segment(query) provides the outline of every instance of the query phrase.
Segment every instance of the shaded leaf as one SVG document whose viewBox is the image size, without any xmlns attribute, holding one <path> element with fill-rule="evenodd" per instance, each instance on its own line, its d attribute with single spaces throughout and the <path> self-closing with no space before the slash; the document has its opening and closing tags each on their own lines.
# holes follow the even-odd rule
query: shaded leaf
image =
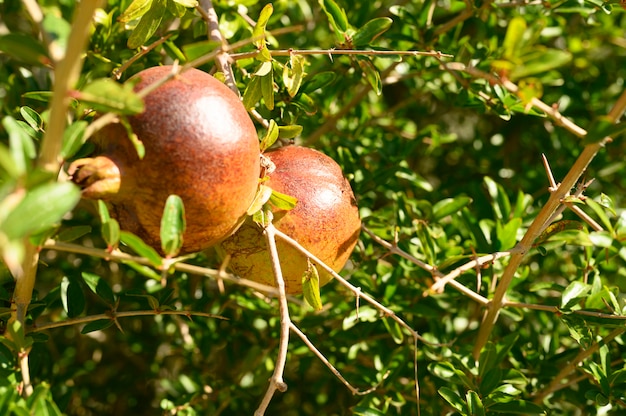
<svg viewBox="0 0 626 416">
<path fill-rule="evenodd" d="M 64 309 L 69 317 L 72 318 L 79 316 L 84 310 L 86 303 L 83 290 L 78 282 L 74 279 L 70 279 L 67 277 L 63 277 L 61 284 L 61 298 Z"/>
<path fill-rule="evenodd" d="M 106 329 L 107 328 L 113 325 L 114 322 L 113 319 L 101 319 L 103 320 L 98 320 L 90 322 L 85 325 L 81 331 L 81 334 L 88 334 L 88 333 Z"/>
<path fill-rule="evenodd" d="M 61 156 L 64 160 L 74 156 L 86 141 L 85 133 L 88 125 L 88 122 L 84 120 L 79 120 L 68 126 L 63 135 L 63 142 L 61 152 Z"/>
<path fill-rule="evenodd" d="M 460 196 L 453 198 L 449 198 L 436 202 L 433 207 L 432 220 L 434 221 L 438 221 L 447 216 L 457 213 L 472 202 L 472 198 L 465 196 Z"/>
<path fill-rule="evenodd" d="M 561 296 L 561 308 L 568 308 L 572 306 L 589 293 L 591 286 L 587 284 L 578 281 L 574 281 L 568 285 L 568 286 L 563 292 Z"/>
<path fill-rule="evenodd" d="M 92 292 L 99 296 L 104 302 L 111 306 L 115 305 L 116 300 L 113 291 L 107 282 L 102 278 L 98 275 L 93 273 L 87 272 L 82 272 L 81 275 L 83 279 Z"/>
<path fill-rule="evenodd" d="M 152 265 L 157 266 L 162 265 L 162 259 L 155 249 L 146 244 L 141 238 L 129 232 L 125 231 L 120 231 L 120 238 L 121 242 L 128 246 L 140 256 L 146 258 Z"/>
<path fill-rule="evenodd" d="M 357 48 L 369 45 L 377 38 L 389 29 L 394 21 L 390 18 L 386 17 L 381 17 L 370 20 L 364 25 L 356 31 L 356 32 L 352 37 L 352 43 Z"/>
</svg>

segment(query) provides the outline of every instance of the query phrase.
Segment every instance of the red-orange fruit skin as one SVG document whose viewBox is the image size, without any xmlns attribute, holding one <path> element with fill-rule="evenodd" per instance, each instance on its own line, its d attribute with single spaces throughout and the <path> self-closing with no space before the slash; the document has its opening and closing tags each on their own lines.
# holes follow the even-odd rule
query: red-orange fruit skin
<svg viewBox="0 0 626 416">
<path fill-rule="evenodd" d="M 275 170 L 269 174 L 269 180 L 265 184 L 277 191 L 297 198 L 298 202 L 291 211 L 273 209 L 273 223 L 276 228 L 294 239 L 331 268 L 338 272 L 344 267 L 358 240 L 361 224 L 355 198 L 348 181 L 344 178 L 341 168 L 334 160 L 320 152 L 309 148 L 290 145 L 264 154 L 275 164 Z M 265 238 L 260 226 L 248 219 L 234 234 L 219 245 L 225 254 L 230 254 L 229 268 L 238 276 L 275 287 L 275 280 Z M 307 258 L 286 242 L 277 237 L 277 247 L 287 294 L 302 293 L 302 278 L 307 267 Z M 318 266 L 321 287 L 332 279 L 332 275 Z"/>
<path fill-rule="evenodd" d="M 145 97 L 145 112 L 128 118 L 132 129 L 145 146 L 145 156 L 141 161 L 124 128 L 119 124 L 110 124 L 99 133 L 97 139 L 105 154 L 119 167 L 121 178 L 120 191 L 109 198 L 113 216 L 119 221 L 120 227 L 140 236 L 146 243 L 160 250 L 160 223 L 165 201 L 171 193 L 181 197 L 184 203 L 187 228 L 183 236 L 182 254 L 200 251 L 217 243 L 231 234 L 241 224 L 257 190 L 260 171 L 260 148 L 255 128 L 238 96 L 209 74 L 196 69 L 189 69 L 156 89 Z M 133 87 L 138 91 L 172 73 L 172 66 L 160 66 L 144 70 L 132 77 L 140 81 Z"/>
</svg>

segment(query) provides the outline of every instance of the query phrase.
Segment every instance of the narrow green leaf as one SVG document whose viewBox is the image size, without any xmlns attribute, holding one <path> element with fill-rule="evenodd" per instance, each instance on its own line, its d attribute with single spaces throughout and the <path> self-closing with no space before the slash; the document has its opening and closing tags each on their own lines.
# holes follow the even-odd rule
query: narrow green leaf
<svg viewBox="0 0 626 416">
<path fill-rule="evenodd" d="M 495 214 L 497 218 L 504 221 L 508 221 L 511 211 L 511 204 L 507 194 L 503 187 L 499 184 L 489 177 L 484 177 L 484 183 L 490 196 L 492 200 L 492 205 Z"/>
<path fill-rule="evenodd" d="M 128 137 L 136 151 L 139 159 L 143 159 L 145 155 L 145 147 L 143 143 L 139 138 L 135 132 L 134 132 L 130 123 L 126 117 L 120 117 L 120 123 L 125 129 Z"/>
<path fill-rule="evenodd" d="M 370 20 L 361 27 L 357 31 L 352 37 L 352 42 L 355 47 L 358 48 L 366 46 L 370 44 L 391 27 L 393 20 L 388 17 L 381 17 Z"/>
<path fill-rule="evenodd" d="M 348 29 L 349 25 L 345 11 L 341 8 L 338 5 L 334 0 L 318 0 L 327 17 L 339 41 L 342 42 L 345 40 L 344 34 Z"/>
<path fill-rule="evenodd" d="M 351 409 L 352 413 L 353 416 L 384 416 L 388 413 L 381 412 L 380 410 L 373 408 L 361 406 L 355 406 L 355 407 Z"/>
<path fill-rule="evenodd" d="M 27 106 L 22 106 L 20 109 L 20 113 L 24 119 L 29 125 L 32 129 L 38 130 L 42 128 L 43 122 L 40 115 L 31 108 Z"/>
<path fill-rule="evenodd" d="M 304 70 L 306 62 L 305 57 L 298 55 L 292 55 L 290 58 L 290 66 L 285 65 L 283 68 L 283 82 L 289 95 L 294 98 L 301 86 L 303 79 L 306 74 Z"/>
<path fill-rule="evenodd" d="M 302 133 L 303 129 L 304 128 L 300 125 L 290 125 L 286 126 L 279 126 L 279 133 L 278 137 L 282 139 L 290 139 L 294 138 L 298 136 Z"/>
<path fill-rule="evenodd" d="M 262 153 L 269 148 L 275 143 L 279 136 L 279 128 L 274 120 L 270 120 L 267 132 L 263 139 L 261 140 L 260 147 Z"/>
<path fill-rule="evenodd" d="M 263 207 L 269 200 L 273 192 L 271 188 L 265 185 L 261 184 L 258 189 L 254 199 L 247 211 L 247 215 L 253 215 L 260 211 Z"/>
<path fill-rule="evenodd" d="M 460 211 L 465 207 L 469 205 L 472 201 L 471 197 L 463 196 L 459 196 L 454 198 L 448 198 L 440 201 L 434 204 L 433 208 L 432 219 L 434 221 L 438 221 L 446 217 L 446 216 L 454 214 Z"/>
<path fill-rule="evenodd" d="M 107 328 L 113 325 L 114 321 L 111 319 L 101 319 L 103 320 L 98 320 L 87 323 L 81 331 L 81 334 L 88 334 L 88 333 L 106 329 Z"/>
<path fill-rule="evenodd" d="M 186 44 L 181 47 L 183 51 L 187 60 L 191 61 L 208 54 L 212 52 L 221 46 L 220 42 L 214 41 L 206 40 L 204 41 Z"/>
<path fill-rule="evenodd" d="M 552 237 L 557 234 L 569 230 L 583 230 L 584 228 L 583 224 L 579 221 L 567 220 L 562 220 L 549 225 L 542 233 L 537 239 L 533 245 L 533 247 L 538 246 Z"/>
<path fill-rule="evenodd" d="M 153 0 L 134 0 L 118 18 L 118 22 L 126 23 L 140 18 L 149 10 Z"/>
<path fill-rule="evenodd" d="M 273 7 L 271 3 L 268 3 L 262 10 L 260 14 L 256 24 L 253 30 L 252 37 L 254 45 L 259 49 L 265 48 L 265 34 L 266 26 L 273 12 Z"/>
<path fill-rule="evenodd" d="M 129 232 L 125 231 L 120 231 L 120 240 L 134 251 L 140 256 L 148 259 L 152 265 L 157 266 L 162 266 L 162 259 L 155 249 L 146 244 L 141 238 Z"/>
<path fill-rule="evenodd" d="M 112 218 L 101 224 L 101 234 L 103 238 L 107 245 L 107 248 L 110 250 L 118 247 L 121 235 L 120 232 L 120 228 L 119 224 L 117 220 Z"/>
<path fill-rule="evenodd" d="M 323 305 L 321 300 L 319 274 L 315 265 L 307 258 L 307 269 L 302 278 L 302 284 L 303 294 L 306 301 L 314 310 L 318 311 L 322 309 Z"/>
<path fill-rule="evenodd" d="M 273 189 L 269 201 L 272 205 L 281 210 L 291 210 L 296 206 L 297 202 L 297 198 L 274 190 Z"/>
<path fill-rule="evenodd" d="M 579 281 L 575 281 L 570 283 L 566 289 L 562 292 L 561 308 L 568 308 L 572 306 L 576 303 L 582 298 L 590 291 L 591 287 L 589 284 L 586 284 Z"/>
<path fill-rule="evenodd" d="M 485 416 L 485 410 L 482 402 L 479 395 L 475 391 L 471 390 L 466 393 L 469 415 L 474 416 Z"/>
<path fill-rule="evenodd" d="M 383 320 L 384 325 L 396 344 L 402 344 L 404 341 L 404 335 L 400 326 L 396 321 L 390 318 L 384 317 Z"/>
<path fill-rule="evenodd" d="M 331 84 L 336 79 L 337 75 L 335 72 L 328 71 L 324 72 L 321 72 L 314 75 L 307 79 L 307 80 L 302 87 L 302 92 L 306 93 L 310 93 L 315 91 L 319 89 L 322 89 Z"/>
<path fill-rule="evenodd" d="M 86 141 L 85 134 L 88 122 L 84 120 L 80 120 L 70 124 L 64 133 L 61 153 L 61 157 L 65 160 L 75 155 L 85 142 Z"/>
<path fill-rule="evenodd" d="M 466 414 L 467 411 L 465 403 L 461 397 L 453 390 L 447 387 L 441 387 L 438 392 L 450 405 L 462 414 Z"/>
<path fill-rule="evenodd" d="M 504 51 L 503 56 L 508 59 L 513 59 L 520 53 L 522 40 L 527 27 L 526 20 L 522 17 L 513 17 L 508 23 L 506 35 L 503 44 Z"/>
<path fill-rule="evenodd" d="M 244 92 L 242 101 L 245 108 L 250 109 L 254 108 L 255 106 L 260 100 L 262 96 L 261 79 L 260 77 L 252 77 L 246 88 Z"/>
<path fill-rule="evenodd" d="M 512 80 L 516 80 L 533 76 L 538 76 L 547 72 L 563 66 L 572 60 L 572 55 L 570 52 L 562 50 L 536 47 L 531 54 L 528 54 L 521 57 L 522 61 L 522 65 L 515 65 L 510 74 L 509 75 Z"/>
<path fill-rule="evenodd" d="M 489 412 L 511 414 L 517 414 L 530 416 L 533 415 L 545 415 L 546 413 L 544 408 L 531 402 L 515 399 L 508 399 L 505 401 L 500 401 L 490 405 L 488 408 Z"/>
<path fill-rule="evenodd" d="M 105 223 L 111 219 L 108 208 L 106 204 L 103 200 L 98 200 L 98 210 L 100 221 L 101 223 Z"/>
<path fill-rule="evenodd" d="M 265 106 L 269 110 L 274 110 L 274 87 L 273 72 L 272 68 L 267 75 L 261 77 L 261 91 Z"/>
<path fill-rule="evenodd" d="M 56 223 L 80 201 L 80 190 L 74 184 L 67 182 L 60 183 L 56 182 L 41 185 L 27 192 L 26 196 L 22 199 L 19 203 L 8 215 L 0 226 L 0 232 L 4 233 L 8 239 L 15 239 L 24 237 L 32 233 L 40 232 Z"/>
<path fill-rule="evenodd" d="M 366 79 L 378 96 L 382 94 L 382 83 L 379 71 L 375 67 L 372 62 L 368 57 L 363 57 L 357 56 L 356 59 Z"/>
<path fill-rule="evenodd" d="M 170 195 L 166 201 L 161 222 L 160 229 L 161 246 L 163 251 L 167 257 L 172 257 L 176 256 L 182 247 L 183 243 L 183 235 L 186 228 L 185 212 L 182 199 L 176 195 Z"/>
<path fill-rule="evenodd" d="M 81 237 L 90 233 L 92 229 L 89 225 L 80 225 L 78 226 L 71 227 L 62 231 L 57 235 L 56 239 L 63 242 L 68 242 L 73 241 Z"/>
<path fill-rule="evenodd" d="M 13 168 L 19 175 L 26 173 L 30 166 L 32 161 L 36 156 L 36 151 L 35 146 L 31 138 L 13 117 L 8 116 L 2 119 L 2 124 L 9 136 L 9 149 L 13 162 Z"/>
<path fill-rule="evenodd" d="M 13 32 L 0 36 L 0 51 L 12 58 L 28 65 L 41 66 L 50 63 L 46 48 L 33 36 L 27 35 L 24 33 Z"/>
<path fill-rule="evenodd" d="M 78 93 L 77 98 L 84 104 L 89 106 L 97 111 L 104 112 L 111 112 L 129 115 L 141 113 L 144 109 L 144 104 L 142 99 L 134 92 L 132 84 L 120 84 L 109 78 L 101 78 L 89 83 L 83 90 Z"/>
<path fill-rule="evenodd" d="M 166 0 L 152 0 L 148 11 L 144 13 L 139 22 L 132 32 L 128 40 L 127 45 L 129 49 L 135 49 L 143 45 L 157 30 L 166 11 Z"/>
<path fill-rule="evenodd" d="M 497 250 L 503 251 L 508 250 L 514 247 L 517 242 L 517 232 L 522 224 L 522 218 L 513 218 L 504 225 L 502 226 L 500 222 L 497 223 L 496 232 L 498 241 L 498 245 Z"/>
<path fill-rule="evenodd" d="M 99 296 L 104 302 L 111 306 L 115 305 L 116 301 L 113 291 L 107 282 L 102 278 L 100 276 L 93 273 L 86 272 L 82 272 L 81 276 L 85 282 L 92 292 Z"/>
<path fill-rule="evenodd" d="M 74 279 L 70 279 L 67 277 L 63 277 L 61 284 L 61 298 L 64 309 L 69 317 L 72 318 L 79 316 L 84 310 L 86 303 L 83 290 L 78 282 Z"/>
<path fill-rule="evenodd" d="M 176 3 L 179 4 L 184 7 L 189 8 L 193 8 L 197 6 L 198 5 L 198 1 L 196 0 L 172 0 Z"/>
</svg>

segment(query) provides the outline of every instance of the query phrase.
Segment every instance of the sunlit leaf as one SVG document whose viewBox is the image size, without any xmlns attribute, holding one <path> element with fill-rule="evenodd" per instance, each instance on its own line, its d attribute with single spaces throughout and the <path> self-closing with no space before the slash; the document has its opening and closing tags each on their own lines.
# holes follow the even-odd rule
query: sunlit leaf
<svg viewBox="0 0 626 416">
<path fill-rule="evenodd" d="M 445 199 L 438 202 L 433 206 L 433 212 L 432 217 L 433 221 L 438 221 L 447 216 L 454 214 L 458 212 L 471 203 L 472 199 L 466 196 L 457 196 L 459 197 Z"/>
<path fill-rule="evenodd" d="M 561 296 L 561 308 L 565 308 L 570 307 L 589 292 L 591 288 L 590 285 L 578 281 L 574 281 L 568 285 L 568 286 L 563 292 Z"/>
<path fill-rule="evenodd" d="M 160 266 L 162 263 L 162 259 L 155 249 L 146 244 L 141 238 L 129 232 L 125 231 L 120 231 L 120 241 L 132 249 L 136 253 L 140 256 L 145 258 L 149 260 L 152 265 L 156 266 Z"/>
<path fill-rule="evenodd" d="M 279 128 L 274 120 L 270 120 L 266 135 L 264 137 L 261 141 L 260 146 L 261 152 L 263 152 L 269 148 L 275 143 L 279 136 Z"/>
<path fill-rule="evenodd" d="M 144 108 L 143 100 L 136 95 L 131 84 L 120 84 L 109 78 L 101 78 L 90 83 L 81 91 L 76 96 L 82 103 L 89 106 L 97 111 L 104 112 L 114 112 L 120 114 L 126 114 L 130 115 L 142 112 Z"/>
<path fill-rule="evenodd" d="M 302 278 L 302 285 L 303 295 L 306 301 L 314 310 L 318 311 L 322 309 L 323 305 L 321 300 L 319 274 L 315 265 L 311 261 L 307 259 L 307 268 Z"/>
<path fill-rule="evenodd" d="M 159 27 L 162 19 L 166 11 L 166 0 L 151 0 L 149 9 L 142 15 L 140 20 L 136 27 L 133 30 L 128 40 L 127 45 L 129 49 L 134 49 L 139 47 L 146 43 Z"/>
<path fill-rule="evenodd" d="M 369 21 L 355 32 L 355 33 L 352 37 L 352 43 L 357 48 L 369 45 L 370 44 L 390 28 L 393 22 L 391 18 L 385 17 L 378 18 L 375 18 Z"/>
<path fill-rule="evenodd" d="M 183 243 L 183 237 L 186 227 L 185 211 L 182 199 L 176 195 L 170 195 L 166 201 L 161 221 L 160 230 L 161 246 L 163 251 L 167 257 L 172 257 L 176 256 L 182 247 Z"/>
<path fill-rule="evenodd" d="M 252 36 L 253 42 L 258 49 L 265 48 L 265 34 L 266 26 L 273 12 L 273 7 L 271 3 L 265 5 L 260 14 L 258 18 L 255 26 L 253 30 Z"/>
<path fill-rule="evenodd" d="M 272 205 L 281 210 L 291 210 L 296 206 L 297 202 L 297 198 L 274 190 L 273 189 L 269 201 Z"/>
<path fill-rule="evenodd" d="M 149 10 L 153 0 L 134 0 L 118 18 L 118 21 L 125 23 L 134 20 L 141 18 L 145 13 Z"/>
</svg>

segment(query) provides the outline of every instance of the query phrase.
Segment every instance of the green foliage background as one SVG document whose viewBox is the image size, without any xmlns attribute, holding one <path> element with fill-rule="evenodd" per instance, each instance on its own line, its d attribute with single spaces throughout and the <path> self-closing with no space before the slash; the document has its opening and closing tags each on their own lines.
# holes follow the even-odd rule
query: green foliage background
<svg viewBox="0 0 626 416">
<path fill-rule="evenodd" d="M 394 254 L 364 232 L 343 275 L 403 319 L 424 338 L 417 345 L 388 318 L 335 282 L 322 289 L 323 310 L 317 313 L 297 299 L 290 301 L 291 318 L 346 379 L 362 390 L 378 385 L 370 394 L 353 395 L 293 333 L 284 378 L 290 389 L 273 397 L 267 415 L 405 415 L 424 414 L 621 414 L 626 406 L 626 351 L 623 338 L 626 282 L 624 237 L 626 230 L 623 126 L 609 127 L 602 120 L 623 94 L 626 75 L 626 12 L 616 1 L 377 1 L 353 3 L 322 1 L 275 1 L 266 25 L 268 51 L 359 48 L 370 50 L 441 52 L 424 56 L 308 55 L 303 58 L 252 53 L 265 44 L 249 42 L 266 1 L 213 1 L 226 42 L 249 41 L 231 52 L 237 86 L 247 104 L 280 126 L 302 126 L 296 143 L 322 150 L 341 164 L 357 196 L 363 222 L 374 234 L 445 274 L 480 255 L 513 249 L 549 196 L 549 184 L 541 157 L 545 154 L 558 183 L 590 140 L 600 140 L 607 131 L 615 139 L 600 152 L 585 174 L 587 200 L 572 201 L 604 228 L 598 232 L 567 209 L 557 220 L 560 227 L 532 247 L 507 293 L 509 301 L 478 361 L 471 356 L 485 306 L 448 285 L 442 293 L 429 293 L 434 276 L 410 260 Z M 34 167 L 47 125 L 55 77 L 50 50 L 66 48 L 77 2 L 56 0 L 28 1 L 0 0 L 0 223 L 2 320 L 8 322 L 15 281 L 8 268 L 24 251 L 26 237 L 41 247 L 48 237 L 93 250 L 85 255 L 54 247 L 41 249 L 35 290 L 24 334 L 9 325 L 0 345 L 0 414 L 138 415 L 253 414 L 265 392 L 276 357 L 280 326 L 276 302 L 241 286 L 186 272 L 169 272 L 164 285 L 156 268 L 103 259 L 93 254 L 107 248 L 97 205 L 77 199 L 77 193 Z M 127 112 L 136 102 L 115 85 L 96 84 L 126 64 L 120 82 L 145 68 L 177 60 L 183 64 L 215 49 L 207 40 L 207 25 L 190 1 L 155 0 L 125 23 L 119 20 L 131 1 L 107 1 L 96 15 L 76 90 L 91 93 L 91 100 L 73 101 L 68 119 L 79 132 L 94 120 L 86 107 Z M 505 256 L 480 268 L 469 268 L 457 281 L 489 300 L 509 257 Z M 529 104 L 535 96 L 590 133 L 587 139 L 579 138 L 554 118 Z M 35 393 L 21 399 L 18 351 L 27 351 Z M 90 143 L 72 145 L 66 132 L 63 165 L 92 151 Z M 206 268 L 220 268 L 211 250 L 185 261 Z M 297 93 L 283 71 L 295 76 L 304 61 L 305 76 Z M 166 40 L 132 61 L 141 50 L 135 46 L 152 44 L 164 35 Z M 394 21 L 385 32 L 364 33 L 387 19 Z M 521 89 L 516 95 L 494 80 L 510 80 Z M 45 18 L 38 25 L 28 7 L 40 7 Z M 190 311 L 190 317 L 157 313 L 169 310 Z M 259 69 L 270 60 L 272 81 Z M 199 67 L 213 73 L 216 64 L 211 59 Z M 129 312 L 114 323 L 110 311 Z M 580 363 L 567 374 L 559 373 L 571 362 Z M 85 321 L 65 326 L 61 323 L 82 317 Z M 420 403 L 416 404 L 415 381 L 419 381 Z M 156 32 L 144 32 L 150 18 Z M 271 88 L 254 92 L 255 82 Z M 57 324 L 40 332 L 37 327 L 52 322 Z M 593 352 L 586 358 L 575 358 L 584 350 Z M 226 320 L 192 314 L 214 314 Z M 267 130 L 257 123 L 260 138 Z"/>
</svg>

